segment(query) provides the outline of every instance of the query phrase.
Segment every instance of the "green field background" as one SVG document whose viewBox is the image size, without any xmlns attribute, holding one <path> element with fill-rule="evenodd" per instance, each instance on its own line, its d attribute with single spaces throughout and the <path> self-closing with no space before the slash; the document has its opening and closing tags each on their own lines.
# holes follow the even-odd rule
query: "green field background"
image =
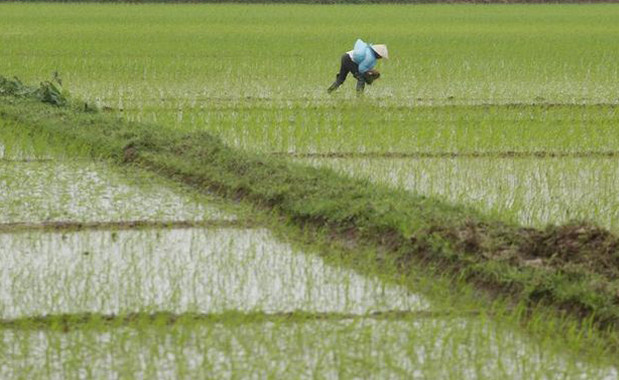
<svg viewBox="0 0 619 380">
<path fill-rule="evenodd" d="M 452 101 L 465 103 L 530 102 L 543 99 L 554 102 L 615 102 L 619 97 L 619 44 L 619 5 L 389 5 L 354 5 L 322 6 L 300 5 L 159 5 L 42 4 L 0 4 L 0 45 L 2 56 L 0 72 L 36 82 L 56 69 L 64 76 L 68 87 L 81 96 L 107 100 L 145 101 L 163 97 L 167 100 L 204 101 L 252 98 L 293 100 L 298 99 L 324 100 L 324 93 L 337 71 L 341 54 L 351 48 L 356 38 L 389 45 L 391 60 L 378 64 L 385 77 L 369 92 L 371 97 L 400 105 Z"/>
</svg>

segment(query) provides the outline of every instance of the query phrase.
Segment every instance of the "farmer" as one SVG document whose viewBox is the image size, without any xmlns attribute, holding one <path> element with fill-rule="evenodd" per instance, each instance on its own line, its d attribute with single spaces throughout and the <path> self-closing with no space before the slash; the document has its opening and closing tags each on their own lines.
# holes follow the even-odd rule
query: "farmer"
<svg viewBox="0 0 619 380">
<path fill-rule="evenodd" d="M 350 71 L 357 80 L 356 90 L 359 95 L 363 92 L 366 84 L 372 84 L 374 80 L 380 78 L 380 73 L 372 68 L 376 65 L 377 59 L 383 58 L 388 59 L 388 51 L 386 45 L 380 44 L 374 45 L 366 43 L 359 38 L 355 44 L 353 50 L 346 53 L 342 56 L 340 70 L 336 77 L 336 81 L 326 90 L 330 93 L 338 88 L 345 80 Z"/>
</svg>

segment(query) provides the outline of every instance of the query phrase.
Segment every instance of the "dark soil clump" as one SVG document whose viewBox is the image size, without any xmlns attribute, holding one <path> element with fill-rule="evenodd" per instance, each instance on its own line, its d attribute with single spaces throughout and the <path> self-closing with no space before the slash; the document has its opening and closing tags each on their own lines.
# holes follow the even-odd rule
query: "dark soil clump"
<svg viewBox="0 0 619 380">
<path fill-rule="evenodd" d="M 544 231 L 530 230 L 529 234 L 532 244 L 525 246 L 522 252 L 525 260 L 542 259 L 543 265 L 557 269 L 567 269 L 578 268 L 602 275 L 611 280 L 619 280 L 619 239 L 608 231 L 589 224 L 569 224 L 560 226 L 549 226 Z"/>
</svg>

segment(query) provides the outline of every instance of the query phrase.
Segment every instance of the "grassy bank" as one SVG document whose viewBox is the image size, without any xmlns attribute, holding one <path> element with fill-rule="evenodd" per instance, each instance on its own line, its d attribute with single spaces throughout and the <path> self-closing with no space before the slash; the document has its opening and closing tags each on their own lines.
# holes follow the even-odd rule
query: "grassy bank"
<svg viewBox="0 0 619 380">
<path fill-rule="evenodd" d="M 615 330 L 619 317 L 619 239 L 607 231 L 588 224 L 576 223 L 539 229 L 524 228 L 496 221 L 469 208 L 447 204 L 433 198 L 421 196 L 343 177 L 330 170 L 308 167 L 275 158 L 242 152 L 228 147 L 216 138 L 205 132 L 186 133 L 144 124 L 127 122 L 103 113 L 94 113 L 78 108 L 60 108 L 43 104 L 36 100 L 5 98 L 0 105 L 0 118 L 26 129 L 29 134 L 47 137 L 96 157 L 112 159 L 120 163 L 140 166 L 228 198 L 246 200 L 262 208 L 273 210 L 294 225 L 320 231 L 331 238 L 354 246 L 377 245 L 381 247 L 375 261 L 386 260 L 395 263 L 404 275 L 411 266 L 423 262 L 476 284 L 487 290 L 507 295 L 517 302 L 530 305 L 547 304 L 581 317 L 593 320 L 604 329 Z"/>
</svg>

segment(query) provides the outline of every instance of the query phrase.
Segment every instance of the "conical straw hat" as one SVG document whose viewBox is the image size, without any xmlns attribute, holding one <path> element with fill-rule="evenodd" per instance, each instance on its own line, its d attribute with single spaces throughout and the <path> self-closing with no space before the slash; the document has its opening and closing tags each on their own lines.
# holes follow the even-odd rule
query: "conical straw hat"
<svg viewBox="0 0 619 380">
<path fill-rule="evenodd" d="M 388 53 L 387 46 L 383 44 L 377 44 L 371 46 L 373 50 L 377 53 L 383 58 L 388 59 Z"/>
</svg>

